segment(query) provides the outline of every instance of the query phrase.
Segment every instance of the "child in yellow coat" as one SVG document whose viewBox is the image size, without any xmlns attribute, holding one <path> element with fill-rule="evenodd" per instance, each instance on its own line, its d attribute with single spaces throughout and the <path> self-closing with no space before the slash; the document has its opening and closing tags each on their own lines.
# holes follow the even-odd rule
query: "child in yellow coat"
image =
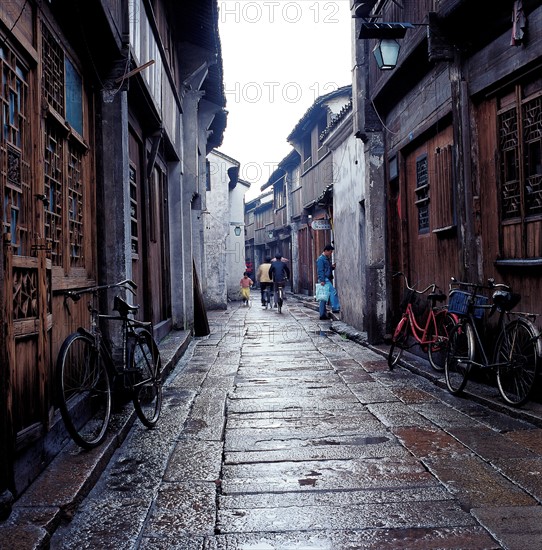
<svg viewBox="0 0 542 550">
<path fill-rule="evenodd" d="M 240 281 L 241 293 L 244 305 L 248 305 L 250 297 L 250 287 L 254 284 L 252 280 L 248 276 L 247 272 L 245 272 L 242 279 Z"/>
</svg>

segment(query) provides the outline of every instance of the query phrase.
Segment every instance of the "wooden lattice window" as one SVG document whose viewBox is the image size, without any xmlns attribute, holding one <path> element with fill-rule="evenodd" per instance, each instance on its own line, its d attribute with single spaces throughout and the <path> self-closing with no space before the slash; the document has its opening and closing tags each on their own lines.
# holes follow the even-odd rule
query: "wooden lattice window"
<svg viewBox="0 0 542 550">
<path fill-rule="evenodd" d="M 129 168 L 130 190 L 130 209 L 131 231 L 131 250 L 133 257 L 137 257 L 139 253 L 138 215 L 139 206 L 138 204 L 137 173 L 135 166 L 131 164 Z"/>
<path fill-rule="evenodd" d="M 64 116 L 65 112 L 65 72 L 64 53 L 62 47 L 45 25 L 42 25 L 42 93 L 48 104 L 61 115 Z"/>
<path fill-rule="evenodd" d="M 30 172 L 28 160 L 31 154 L 30 147 L 28 143 L 29 135 L 28 129 L 29 123 L 27 116 L 28 88 L 28 72 L 12 51 L 4 45 L 0 47 L 0 63 L 2 83 L 0 90 L 0 110 L 2 138 L 0 141 L 0 189 L 3 188 L 3 205 L 2 220 L 3 232 L 9 235 L 14 254 L 25 255 L 29 253 L 29 246 L 32 200 L 29 176 Z"/>
<path fill-rule="evenodd" d="M 503 259 L 542 258 L 542 239 L 540 238 L 542 225 L 542 79 L 532 83 L 516 86 L 514 90 L 499 99 L 500 109 L 497 114 L 498 145 L 500 162 L 498 195 L 500 200 L 500 219 L 501 225 L 500 254 Z"/>
<path fill-rule="evenodd" d="M 14 320 L 19 320 L 38 317 L 38 273 L 37 269 L 19 268 L 13 268 L 13 316 Z"/>
<path fill-rule="evenodd" d="M 418 210 L 418 233 L 427 233 L 430 227 L 429 204 L 429 189 L 428 166 L 428 160 L 427 155 L 424 155 L 416 160 L 416 187 L 415 191 L 416 197 L 415 203 Z"/>
<path fill-rule="evenodd" d="M 45 236 L 53 265 L 62 266 L 66 269 L 70 267 L 85 267 L 85 216 L 87 208 L 86 201 L 84 158 L 86 151 L 82 141 L 83 135 L 83 93 L 82 80 L 74 63 L 68 59 L 62 44 L 43 23 L 42 28 L 42 96 L 49 110 L 45 125 L 44 147 Z"/>
<path fill-rule="evenodd" d="M 501 158 L 501 218 L 504 220 L 516 218 L 521 215 L 521 201 L 519 167 L 519 141 L 518 130 L 517 109 L 513 108 L 503 113 L 498 117 Z"/>
<path fill-rule="evenodd" d="M 68 144 L 68 165 L 67 170 L 68 192 L 68 216 L 70 244 L 70 262 L 71 266 L 76 267 L 84 266 L 84 233 L 83 229 L 84 211 L 84 194 L 82 172 L 82 153 L 72 144 Z"/>
<path fill-rule="evenodd" d="M 523 127 L 524 149 L 523 157 L 524 161 L 525 183 L 525 216 L 532 216 L 542 214 L 542 97 L 539 96 L 524 103 L 523 108 Z"/>
<path fill-rule="evenodd" d="M 45 187 L 45 235 L 51 254 L 53 265 L 62 265 L 63 253 L 62 241 L 63 223 L 63 193 L 64 167 L 63 163 L 64 147 L 63 137 L 54 123 L 46 122 L 45 139 L 44 165 Z"/>
</svg>

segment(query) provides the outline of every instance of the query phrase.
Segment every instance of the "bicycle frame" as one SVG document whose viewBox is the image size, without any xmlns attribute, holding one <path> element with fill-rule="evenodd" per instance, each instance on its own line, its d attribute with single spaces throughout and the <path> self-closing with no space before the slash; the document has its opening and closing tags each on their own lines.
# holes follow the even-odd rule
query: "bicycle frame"
<svg viewBox="0 0 542 550">
<path fill-rule="evenodd" d="M 459 315 L 459 325 L 464 324 L 465 321 L 468 321 L 473 331 L 475 339 L 475 349 L 478 353 L 482 362 L 475 361 L 474 359 L 465 359 L 463 362 L 470 367 L 473 366 L 482 369 L 495 368 L 503 365 L 503 363 L 492 363 L 489 358 L 486 347 L 480 334 L 479 327 L 479 319 L 475 318 L 474 309 L 490 310 L 494 307 L 490 304 L 474 304 L 474 299 L 478 292 L 486 287 L 483 285 L 471 284 L 456 282 L 451 283 L 460 286 L 471 288 L 470 292 L 472 303 L 469 302 L 469 308 L 467 313 Z M 501 334 L 505 325 L 505 311 L 499 311 L 499 317 L 497 323 L 497 328 L 496 335 Z"/>
<path fill-rule="evenodd" d="M 428 334 L 431 334 L 430 329 L 431 327 L 435 335 L 437 331 L 436 319 L 436 315 L 433 307 L 430 307 L 426 322 L 423 328 L 419 325 L 416 319 L 411 303 L 408 303 L 405 311 L 403 314 L 402 319 L 407 319 L 410 329 L 410 333 L 415 339 L 417 344 L 423 346 L 427 346 L 432 343 L 434 343 L 434 337 L 428 338 Z"/>
</svg>

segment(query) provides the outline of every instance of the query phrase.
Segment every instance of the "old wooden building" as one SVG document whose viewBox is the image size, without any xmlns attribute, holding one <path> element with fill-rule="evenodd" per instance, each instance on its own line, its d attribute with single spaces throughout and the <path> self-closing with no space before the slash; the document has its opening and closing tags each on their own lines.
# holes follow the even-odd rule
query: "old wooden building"
<svg viewBox="0 0 542 550">
<path fill-rule="evenodd" d="M 202 246 L 196 214 L 205 207 L 205 155 L 221 142 L 226 119 L 216 1 L 104 0 L 99 2 L 14 0 L 0 3 L 1 130 L 0 135 L 0 214 L 2 218 L 2 249 L 0 255 L 0 433 L 0 493 L 4 502 L 21 492 L 58 451 L 66 437 L 55 405 L 55 359 L 62 340 L 78 326 L 88 324 L 85 301 L 67 308 L 59 291 L 98 283 L 113 283 L 128 277 L 137 281 L 141 317 L 153 321 L 158 340 L 174 329 L 190 329 L 194 320 L 193 285 L 172 285 L 172 279 L 192 282 L 192 268 L 201 269 Z"/>
<path fill-rule="evenodd" d="M 542 6 L 535 0 L 496 2 L 475 0 L 409 1 L 374 0 L 355 3 L 355 129 L 373 160 L 372 180 L 386 198 L 388 285 L 392 285 L 391 273 L 398 270 L 407 273 L 411 281 L 423 285 L 435 282 L 446 291 L 450 276 L 477 282 L 491 277 L 507 283 L 522 295 L 520 310 L 542 313 L 542 107 Z M 400 48 L 396 63 L 379 70 L 373 50 L 386 41 Z M 395 286 L 388 307 L 389 329 L 399 309 L 401 289 Z"/>
</svg>

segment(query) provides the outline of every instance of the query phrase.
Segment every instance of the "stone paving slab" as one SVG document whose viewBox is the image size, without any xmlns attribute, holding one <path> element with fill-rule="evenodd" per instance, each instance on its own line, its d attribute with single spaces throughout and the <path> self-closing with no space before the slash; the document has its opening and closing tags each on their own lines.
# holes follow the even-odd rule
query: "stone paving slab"
<svg viewBox="0 0 542 550">
<path fill-rule="evenodd" d="M 394 403 L 374 404 L 368 404 L 366 408 L 386 426 L 390 427 L 407 426 L 414 426 L 429 427 L 433 424 L 410 407 L 401 402 L 392 402 Z"/>
<path fill-rule="evenodd" d="M 318 390 L 322 391 L 335 387 L 339 388 L 345 391 L 344 384 L 337 380 L 337 376 L 326 374 L 319 378 L 313 378 L 293 376 L 289 378 L 268 376 L 250 377 L 235 377 L 235 393 L 231 391 L 230 396 L 233 398 L 237 397 L 241 398 L 245 396 L 247 392 L 257 392 L 264 391 L 273 392 L 275 396 L 280 393 L 286 394 L 290 393 L 293 386 L 301 392 L 309 392 L 312 390 Z M 312 395 L 306 394 L 310 397 Z"/>
<path fill-rule="evenodd" d="M 240 399 L 230 393 L 227 406 L 228 414 L 232 413 L 239 414 L 256 412 L 257 413 L 283 411 L 318 411 L 323 409 L 333 411 L 341 411 L 352 407 L 354 411 L 360 405 L 358 400 L 352 393 L 346 393 L 342 400 L 329 400 L 324 403 L 317 401 L 311 397 L 295 398 L 297 397 L 290 397 L 282 399 L 278 397 L 265 399 L 247 398 Z"/>
<path fill-rule="evenodd" d="M 291 407 L 283 409 L 257 411 L 235 412 L 228 411 L 228 427 L 240 427 L 238 422 L 242 420 L 246 421 L 275 419 L 292 421 L 297 418 L 308 419 L 328 419 L 343 418 L 346 423 L 350 417 L 363 417 L 367 420 L 373 420 L 365 407 L 358 403 L 339 408 L 329 409 L 321 404 L 316 404 L 310 408 L 303 408 L 299 406 Z M 253 427 L 256 425 L 250 423 L 248 427 Z"/>
<path fill-rule="evenodd" d="M 392 430 L 392 431 L 408 450 L 415 456 L 421 459 L 428 458 L 437 458 L 445 456 L 460 460 L 466 456 L 473 456 L 472 451 L 466 447 L 449 434 L 434 427 L 399 427 Z"/>
<path fill-rule="evenodd" d="M 355 415 L 347 414 L 331 415 L 324 410 L 318 415 L 305 415 L 302 410 L 297 414 L 289 414 L 278 411 L 271 417 L 256 418 L 252 417 L 248 418 L 244 415 L 236 415 L 229 417 L 227 425 L 228 429 L 251 430 L 258 432 L 268 433 L 276 430 L 284 432 L 293 429 L 307 432 L 311 430 L 311 435 L 316 435 L 322 432 L 331 433 L 339 433 L 347 435 L 365 430 L 371 425 L 376 425 L 374 419 L 364 410 Z M 349 411 L 341 411 L 346 413 Z"/>
<path fill-rule="evenodd" d="M 164 537 L 180 537 L 188 535 L 199 537 L 214 535 L 216 515 L 216 483 L 177 483 L 163 485 L 160 489 L 154 506 L 150 513 L 142 535 L 149 540 L 158 540 Z"/>
<path fill-rule="evenodd" d="M 297 387 L 265 387 L 256 385 L 251 387 L 241 386 L 237 387 L 235 394 L 231 393 L 229 397 L 232 399 L 268 399 L 279 398 L 282 400 L 287 400 L 301 398 L 308 398 L 322 402 L 330 400 L 337 400 L 341 401 L 344 397 L 344 387 L 337 382 L 326 387 L 317 387 L 311 388 L 307 387 L 303 388 Z"/>
<path fill-rule="evenodd" d="M 250 508 L 230 510 L 219 509 L 217 526 L 219 534 L 261 531 L 279 532 L 296 531 L 308 531 L 389 528 L 402 528 L 414 525 L 423 528 L 454 527 L 465 527 L 477 525 L 475 519 L 460 508 L 456 501 L 432 501 L 430 508 L 426 502 L 411 501 L 398 503 L 379 503 L 363 505 L 351 505 L 339 508 L 335 506 L 289 506 L 287 515 L 279 507 L 263 508 Z"/>
<path fill-rule="evenodd" d="M 533 452 L 519 443 L 514 442 L 510 439 L 499 433 L 484 426 L 471 428 L 457 429 L 453 429 L 453 436 L 469 449 L 488 462 L 500 459 L 521 458 L 530 458 L 534 456 Z"/>
<path fill-rule="evenodd" d="M 535 505 L 536 501 L 518 486 L 506 478 L 486 463 L 477 457 L 464 457 L 459 460 L 453 457 L 436 458 L 424 459 L 424 463 L 429 469 L 457 498 L 465 509 L 477 508 L 484 506 L 503 506 L 507 505 L 522 506 L 530 506 Z"/>
<path fill-rule="evenodd" d="M 348 387 L 356 397 L 362 404 L 377 403 L 397 402 L 398 400 L 397 396 L 387 388 L 383 387 L 379 383 L 372 381 L 373 382 L 364 383 L 348 384 Z"/>
<path fill-rule="evenodd" d="M 426 502 L 428 506 L 432 506 L 434 501 L 443 501 L 454 500 L 453 496 L 441 485 L 427 487 L 404 487 L 389 489 L 339 490 L 319 490 L 300 492 L 283 492 L 248 494 L 221 495 L 218 499 L 220 510 L 251 509 L 265 509 L 273 507 L 287 509 L 292 506 L 301 507 L 312 507 L 325 506 L 346 507 L 352 505 L 365 505 L 370 504 Z"/>
<path fill-rule="evenodd" d="M 481 524 L 487 528 L 502 545 L 502 547 L 511 550 L 523 550 L 540 548 L 542 544 L 542 506 L 494 506 L 496 507 L 478 508 L 474 508 L 471 512 L 478 520 Z"/>
<path fill-rule="evenodd" d="M 542 457 L 535 457 L 533 458 L 504 458 L 492 461 L 492 464 L 497 467 L 500 472 L 526 491 L 536 499 L 538 503 L 542 503 Z M 541 540 L 541 548 L 542 546 L 542 538 Z"/>
<path fill-rule="evenodd" d="M 348 436 L 364 437 L 385 436 L 389 433 L 387 429 L 373 420 L 371 423 L 368 422 L 358 430 L 348 430 L 338 427 L 331 429 L 322 428 L 305 430 L 301 430 L 294 427 L 290 429 L 274 430 L 233 429 L 226 432 L 224 447 L 226 451 L 239 451 L 254 450 L 261 451 L 267 449 L 275 450 L 296 447 L 324 440 L 329 441 L 339 441 Z"/>
<path fill-rule="evenodd" d="M 542 456 L 542 429 L 535 429 L 504 433 L 503 436 L 507 439 L 520 445 L 522 445 L 538 455 Z"/>
<path fill-rule="evenodd" d="M 136 548 L 138 540 L 152 502 L 152 493 L 141 498 L 109 498 L 91 499 L 86 502 L 81 509 L 82 513 L 77 515 L 70 526 L 70 535 L 62 538 L 54 537 L 51 543 L 51 550 L 88 550 L 112 548 L 119 550 Z M 99 521 L 99 528 L 95 525 Z"/>
<path fill-rule="evenodd" d="M 213 482 L 220 477 L 222 448 L 223 444 L 219 441 L 211 441 L 199 440 L 188 437 L 182 437 L 176 445 L 169 459 L 162 478 L 167 482 L 206 481 Z"/>
<path fill-rule="evenodd" d="M 400 400 L 406 404 L 424 403 L 433 402 L 439 402 L 435 395 L 423 389 L 416 387 L 407 387 L 405 388 L 390 388 L 390 391 Z"/>
<path fill-rule="evenodd" d="M 373 459 L 356 459 L 340 461 L 308 461 L 304 463 L 288 462 L 269 464 L 224 465 L 222 473 L 223 478 L 222 489 L 224 495 L 251 492 L 290 492 L 294 491 L 358 489 L 377 488 L 398 488 L 408 485 L 412 487 L 430 487 L 438 485 L 437 479 L 427 472 L 421 463 L 411 458 L 388 457 Z"/>
<path fill-rule="evenodd" d="M 407 457 L 409 452 L 394 439 L 388 435 L 358 437 L 360 436 L 351 437 L 343 436 L 329 440 L 315 440 L 313 445 L 311 441 L 304 441 L 305 445 L 286 449 L 273 450 L 234 452 L 225 452 L 224 464 L 270 463 L 290 461 L 299 462 L 317 460 L 343 460 L 360 458 L 395 457 Z"/>
<path fill-rule="evenodd" d="M 224 535 L 208 541 L 203 550 L 362 550 L 456 550 L 460 549 L 479 550 L 494 550 L 500 548 L 482 527 L 469 527 L 429 529 L 417 528 L 395 529 L 369 529 L 358 531 L 349 530 L 345 531 L 306 532 L 274 533 L 255 533 Z"/>
</svg>

